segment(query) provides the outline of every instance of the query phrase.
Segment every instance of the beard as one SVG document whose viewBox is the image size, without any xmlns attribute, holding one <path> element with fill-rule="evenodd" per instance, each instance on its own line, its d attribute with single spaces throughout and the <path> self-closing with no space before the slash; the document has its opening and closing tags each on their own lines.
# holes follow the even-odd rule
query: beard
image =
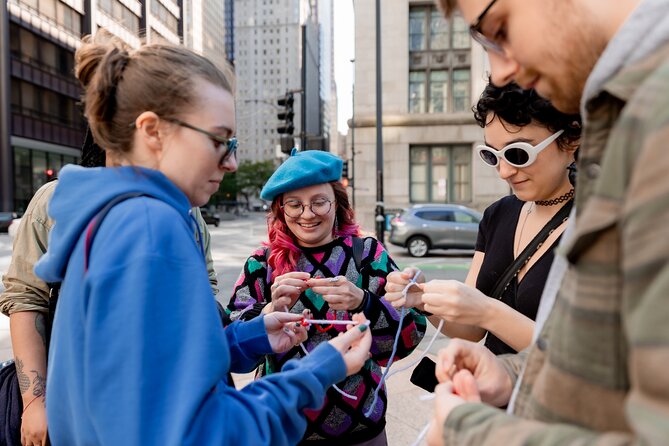
<svg viewBox="0 0 669 446">
<path fill-rule="evenodd" d="M 579 113 L 581 100 L 587 80 L 608 43 L 604 36 L 603 30 L 584 19 L 585 15 L 574 14 L 573 9 L 568 11 L 570 24 L 566 27 L 563 19 L 562 24 L 554 22 L 556 34 L 552 40 L 554 42 L 547 50 L 543 58 L 552 69 L 536 71 L 543 77 L 545 88 L 536 89 L 538 93 L 549 99 L 555 108 L 564 113 Z M 556 20 L 561 15 L 555 14 Z"/>
</svg>

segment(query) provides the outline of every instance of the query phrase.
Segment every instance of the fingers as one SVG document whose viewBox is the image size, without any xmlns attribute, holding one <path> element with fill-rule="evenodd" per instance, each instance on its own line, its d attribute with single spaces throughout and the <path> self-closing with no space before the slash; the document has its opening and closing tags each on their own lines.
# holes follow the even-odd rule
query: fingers
<svg viewBox="0 0 669 446">
<path fill-rule="evenodd" d="M 357 313 L 352 316 L 352 321 L 357 322 L 357 325 L 352 324 L 347 326 L 347 331 L 341 334 L 336 338 L 330 341 L 340 352 L 344 353 L 353 346 L 362 345 L 363 349 L 367 342 L 366 340 L 360 344 L 361 340 L 369 336 L 369 346 L 367 346 L 367 351 L 371 345 L 371 332 L 368 328 L 369 321 L 368 321 L 363 313 Z"/>
<path fill-rule="evenodd" d="M 301 321 L 303 317 L 301 314 L 292 313 L 286 312 L 277 312 L 273 313 L 274 316 L 279 322 L 284 323 Z"/>
<path fill-rule="evenodd" d="M 402 277 L 408 281 L 414 278 L 419 271 L 419 269 L 415 267 L 406 267 L 401 273 Z"/>
<path fill-rule="evenodd" d="M 369 351 L 372 341 L 371 331 L 368 326 L 368 322 L 362 313 L 354 315 L 353 320 L 360 323 L 354 326 L 350 326 L 348 331 L 329 341 L 333 346 L 339 350 L 345 363 L 348 375 L 358 372 L 362 367 L 369 357 Z"/>
<path fill-rule="evenodd" d="M 481 398 L 477 383 L 472 373 L 469 370 L 463 369 L 455 373 L 453 380 L 453 392 L 467 401 L 474 402 L 480 402 Z"/>
<path fill-rule="evenodd" d="M 312 288 L 313 291 L 319 294 L 323 294 L 315 289 L 321 287 L 327 287 L 325 288 L 344 286 L 342 285 L 347 285 L 350 283 L 346 277 L 342 276 L 335 276 L 337 277 L 321 278 L 312 278 L 306 281 L 308 286 Z"/>
<path fill-rule="evenodd" d="M 311 277 L 309 273 L 303 272 L 291 272 L 284 274 L 276 278 L 275 281 L 277 281 L 285 279 L 296 279 L 304 281 L 308 280 Z"/>
<path fill-rule="evenodd" d="M 383 297 L 386 301 L 390 302 L 393 307 L 395 308 L 399 308 L 403 307 L 406 303 L 406 297 L 404 294 L 400 293 L 386 293 Z"/>
<path fill-rule="evenodd" d="M 274 298 L 279 297 L 283 295 L 294 296 L 298 296 L 309 287 L 303 282 L 297 282 L 290 280 L 291 281 L 286 281 L 279 284 L 275 283 L 271 288 L 272 296 Z"/>
</svg>

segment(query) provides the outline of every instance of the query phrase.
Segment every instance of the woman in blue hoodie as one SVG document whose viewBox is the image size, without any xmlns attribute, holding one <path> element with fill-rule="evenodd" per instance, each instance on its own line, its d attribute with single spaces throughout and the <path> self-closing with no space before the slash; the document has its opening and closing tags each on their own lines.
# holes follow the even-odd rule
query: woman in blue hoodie
<svg viewBox="0 0 669 446">
<path fill-rule="evenodd" d="M 65 166 L 48 210 L 55 223 L 47 252 L 36 266 L 36 273 L 47 282 L 63 281 L 49 352 L 47 407 L 51 441 L 57 445 L 127 445 L 294 444 L 303 436 L 306 425 L 303 409 L 320 407 L 327 388 L 360 369 L 367 358 L 371 340 L 363 315 L 356 315 L 359 326 L 313 352 L 308 358 L 286 364 L 282 373 L 257 381 L 238 391 L 226 384 L 227 371 L 250 371 L 264 354 L 284 352 L 307 337 L 298 315 L 274 313 L 250 322 L 234 323 L 223 330 L 210 289 L 202 248 L 196 241 L 190 207 L 204 205 L 216 191 L 225 173 L 236 170 L 234 130 L 235 122 L 232 75 L 184 48 L 166 45 L 149 45 L 130 51 L 103 31 L 96 39 L 86 38 L 76 53 L 76 74 L 84 88 L 84 107 L 95 139 L 121 167 L 88 169 Z"/>
</svg>

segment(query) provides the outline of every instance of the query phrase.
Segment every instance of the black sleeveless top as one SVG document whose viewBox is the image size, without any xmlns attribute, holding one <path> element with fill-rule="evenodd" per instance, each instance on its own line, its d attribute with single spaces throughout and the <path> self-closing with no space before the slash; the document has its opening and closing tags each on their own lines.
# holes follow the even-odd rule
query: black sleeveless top
<svg viewBox="0 0 669 446">
<path fill-rule="evenodd" d="M 519 200 L 514 194 L 501 199 L 494 203 L 485 210 L 479 229 L 476 250 L 486 254 L 476 281 L 476 288 L 486 295 L 490 296 L 497 281 L 514 259 L 514 241 L 516 228 L 520 221 L 520 215 L 524 202 Z M 535 320 L 541 296 L 554 256 L 553 252 L 559 241 L 561 235 L 548 250 L 525 273 L 520 283 L 515 277 L 500 298 L 503 302 L 531 319 Z M 517 352 L 492 334 L 488 332 L 485 344 L 495 355 Z"/>
</svg>

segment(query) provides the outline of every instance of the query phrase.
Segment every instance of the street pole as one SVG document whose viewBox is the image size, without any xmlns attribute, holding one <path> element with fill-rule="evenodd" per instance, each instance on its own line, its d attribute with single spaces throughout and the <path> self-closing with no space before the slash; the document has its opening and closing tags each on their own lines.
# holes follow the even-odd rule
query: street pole
<svg viewBox="0 0 669 446">
<path fill-rule="evenodd" d="M 13 192 L 12 188 L 13 172 L 13 150 L 11 146 L 10 131 L 10 105 L 11 101 L 10 90 L 10 55 L 9 32 L 9 14 L 7 8 L 7 1 L 1 0 L 0 7 L 0 210 L 5 211 L 9 211 L 13 210 Z"/>
<path fill-rule="evenodd" d="M 355 175 L 355 60 L 354 58 L 350 60 L 352 64 L 353 71 L 352 92 L 352 107 L 351 130 L 351 192 L 352 206 L 355 210 L 355 186 L 356 182 Z"/>
<path fill-rule="evenodd" d="M 300 151 L 306 151 L 306 104 L 307 106 L 306 97 L 306 86 L 307 79 L 306 64 L 308 52 L 307 51 L 306 25 L 302 25 L 301 30 L 302 34 L 301 38 L 302 42 L 302 60 L 301 81 L 302 85 L 301 87 L 302 91 L 301 102 L 301 114 Z"/>
<path fill-rule="evenodd" d="M 375 13 L 376 17 L 376 180 L 377 198 L 375 214 L 376 232 L 376 237 L 379 242 L 384 244 L 385 220 L 384 212 L 383 175 L 383 152 L 382 129 L 382 82 L 381 73 L 381 33 L 380 0 L 376 0 L 376 9 Z"/>
</svg>

